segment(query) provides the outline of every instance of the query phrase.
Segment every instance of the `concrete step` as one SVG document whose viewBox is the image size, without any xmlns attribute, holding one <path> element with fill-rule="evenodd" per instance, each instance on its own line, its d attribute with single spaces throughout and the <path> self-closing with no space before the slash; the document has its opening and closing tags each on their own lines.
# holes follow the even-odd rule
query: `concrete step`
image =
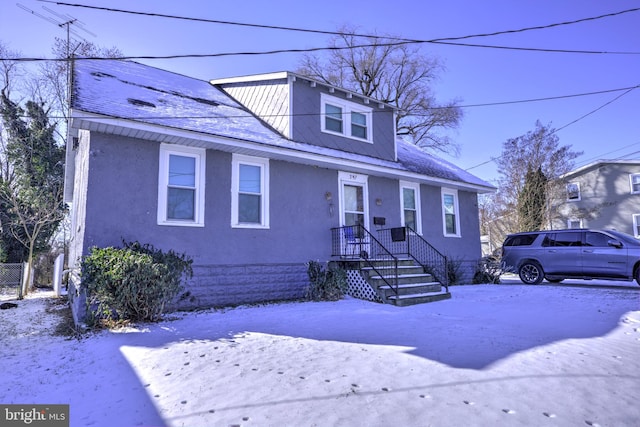
<svg viewBox="0 0 640 427">
<path fill-rule="evenodd" d="M 386 298 L 389 302 L 397 306 L 407 306 L 450 299 L 452 295 L 448 292 L 436 292 L 434 293 L 428 293 L 407 295 L 393 296 Z"/>
<path fill-rule="evenodd" d="M 415 284 L 426 284 L 433 283 L 434 279 L 432 275 L 425 273 L 418 274 L 406 274 L 398 275 L 398 285 Z M 392 275 L 383 277 L 377 276 L 369 277 L 368 279 L 370 284 L 374 287 L 382 286 L 386 284 L 385 279 L 390 283 L 396 278 Z"/>
<path fill-rule="evenodd" d="M 371 267 L 364 267 L 360 270 L 368 277 L 376 277 L 381 275 L 385 277 L 392 277 L 395 273 L 395 267 L 382 266 L 375 269 Z M 425 274 L 424 270 L 421 266 L 411 265 L 399 265 L 397 270 L 399 275 L 404 275 Z"/>
<path fill-rule="evenodd" d="M 441 292 L 442 288 L 441 284 L 437 282 L 432 282 L 428 283 L 421 283 L 403 284 L 398 286 L 398 295 L 411 295 L 428 293 Z M 385 284 L 385 285 L 378 286 L 378 290 L 386 297 L 395 296 L 395 293 L 391 286 Z"/>
</svg>

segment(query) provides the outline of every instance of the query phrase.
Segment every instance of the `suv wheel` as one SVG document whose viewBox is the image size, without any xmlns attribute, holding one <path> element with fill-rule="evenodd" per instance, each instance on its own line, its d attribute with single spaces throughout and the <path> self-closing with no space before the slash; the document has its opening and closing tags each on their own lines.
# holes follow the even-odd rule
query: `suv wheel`
<svg viewBox="0 0 640 427">
<path fill-rule="evenodd" d="M 519 276 L 522 282 L 526 284 L 540 284 L 544 278 L 544 274 L 541 266 L 537 262 L 531 261 L 527 261 L 521 265 L 519 269 Z"/>
<path fill-rule="evenodd" d="M 640 285 L 640 265 L 637 266 L 635 273 L 635 279 L 638 285 Z"/>
</svg>

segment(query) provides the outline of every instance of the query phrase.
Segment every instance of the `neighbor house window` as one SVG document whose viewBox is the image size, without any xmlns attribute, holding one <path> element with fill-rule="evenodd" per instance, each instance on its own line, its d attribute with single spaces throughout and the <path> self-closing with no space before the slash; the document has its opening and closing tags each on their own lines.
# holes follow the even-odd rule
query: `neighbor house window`
<svg viewBox="0 0 640 427">
<path fill-rule="evenodd" d="M 568 221 L 567 228 L 572 229 L 583 228 L 583 224 L 582 219 L 568 219 Z"/>
<path fill-rule="evenodd" d="M 268 195 L 269 181 L 269 163 L 268 159 L 239 155 L 235 154 L 232 160 L 232 227 L 259 228 L 269 228 L 269 199 Z"/>
<path fill-rule="evenodd" d="M 401 221 L 401 225 L 409 227 L 420 235 L 422 232 L 421 225 L 420 202 L 420 197 L 419 184 L 410 182 L 400 181 L 401 205 L 402 216 Z"/>
<path fill-rule="evenodd" d="M 372 109 L 359 104 L 325 94 L 321 94 L 322 111 L 324 112 L 322 122 L 322 131 L 328 133 L 344 136 L 349 138 L 368 142 L 372 142 L 372 132 L 371 127 Z"/>
<path fill-rule="evenodd" d="M 632 214 L 633 220 L 633 230 L 634 236 L 640 238 L 640 214 L 634 214 L 633 216 Z"/>
<path fill-rule="evenodd" d="M 443 188 L 441 192 L 442 196 L 443 214 L 443 230 L 445 236 L 454 237 L 460 237 L 459 213 L 458 204 L 458 196 L 457 191 Z"/>
<path fill-rule="evenodd" d="M 630 180 L 631 194 L 640 194 L 640 173 L 636 174 L 631 174 L 630 176 Z"/>
<path fill-rule="evenodd" d="M 160 148 L 159 175 L 158 208 L 157 216 L 159 225 L 204 226 L 205 163 L 206 151 L 202 149 L 166 144 L 162 144 Z"/>
<path fill-rule="evenodd" d="M 581 200 L 580 188 L 579 183 L 570 183 L 566 185 L 567 193 L 567 200 L 572 201 L 577 201 Z"/>
</svg>

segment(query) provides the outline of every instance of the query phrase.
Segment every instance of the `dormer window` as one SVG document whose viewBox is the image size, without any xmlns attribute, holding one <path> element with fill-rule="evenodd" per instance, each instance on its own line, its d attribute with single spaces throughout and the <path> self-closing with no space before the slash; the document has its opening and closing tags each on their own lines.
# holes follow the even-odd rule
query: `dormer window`
<svg viewBox="0 0 640 427">
<path fill-rule="evenodd" d="M 325 94 L 321 94 L 321 99 L 323 115 L 321 122 L 323 132 L 367 142 L 372 142 L 372 109 L 359 104 Z"/>
<path fill-rule="evenodd" d="M 325 129 L 332 132 L 336 132 L 342 134 L 343 132 L 342 107 L 337 106 L 326 103 L 325 106 Z"/>
<path fill-rule="evenodd" d="M 364 113 L 352 112 L 351 115 L 351 136 L 356 138 L 367 139 L 367 117 Z"/>
</svg>

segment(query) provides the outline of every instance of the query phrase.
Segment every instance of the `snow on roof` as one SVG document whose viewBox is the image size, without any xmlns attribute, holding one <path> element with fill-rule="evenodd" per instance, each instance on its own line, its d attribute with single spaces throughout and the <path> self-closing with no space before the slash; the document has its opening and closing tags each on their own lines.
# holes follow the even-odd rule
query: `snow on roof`
<svg viewBox="0 0 640 427">
<path fill-rule="evenodd" d="M 265 143 L 274 143 L 283 138 L 270 129 L 238 103 L 208 82 L 129 61 L 113 60 L 96 61 L 90 60 L 78 60 L 74 68 L 74 91 L 71 105 L 75 109 L 117 118 L 123 118 L 180 129 Z"/>
<path fill-rule="evenodd" d="M 397 140 L 398 162 L 387 161 L 358 154 L 288 140 L 266 125 L 244 107 L 208 81 L 193 78 L 130 61 L 116 60 L 77 60 L 74 67 L 74 87 L 72 106 L 74 110 L 171 128 L 242 140 L 340 159 L 368 164 L 373 166 L 414 173 L 442 180 L 493 190 L 493 186 L 456 166 L 436 156 L 427 153 L 418 147 L 401 139 Z"/>
<path fill-rule="evenodd" d="M 615 159 L 611 160 L 601 159 L 575 169 L 561 176 L 561 178 L 570 178 L 581 174 L 589 171 L 598 167 L 607 165 L 611 164 L 620 165 L 629 165 L 636 166 L 640 165 L 640 159 Z"/>
<path fill-rule="evenodd" d="M 492 185 L 481 179 L 469 173 L 457 166 L 441 158 L 426 152 L 414 144 L 410 143 L 398 138 L 397 143 L 397 154 L 398 160 L 407 170 L 447 180 L 467 183 L 481 186 L 492 187 Z"/>
</svg>

